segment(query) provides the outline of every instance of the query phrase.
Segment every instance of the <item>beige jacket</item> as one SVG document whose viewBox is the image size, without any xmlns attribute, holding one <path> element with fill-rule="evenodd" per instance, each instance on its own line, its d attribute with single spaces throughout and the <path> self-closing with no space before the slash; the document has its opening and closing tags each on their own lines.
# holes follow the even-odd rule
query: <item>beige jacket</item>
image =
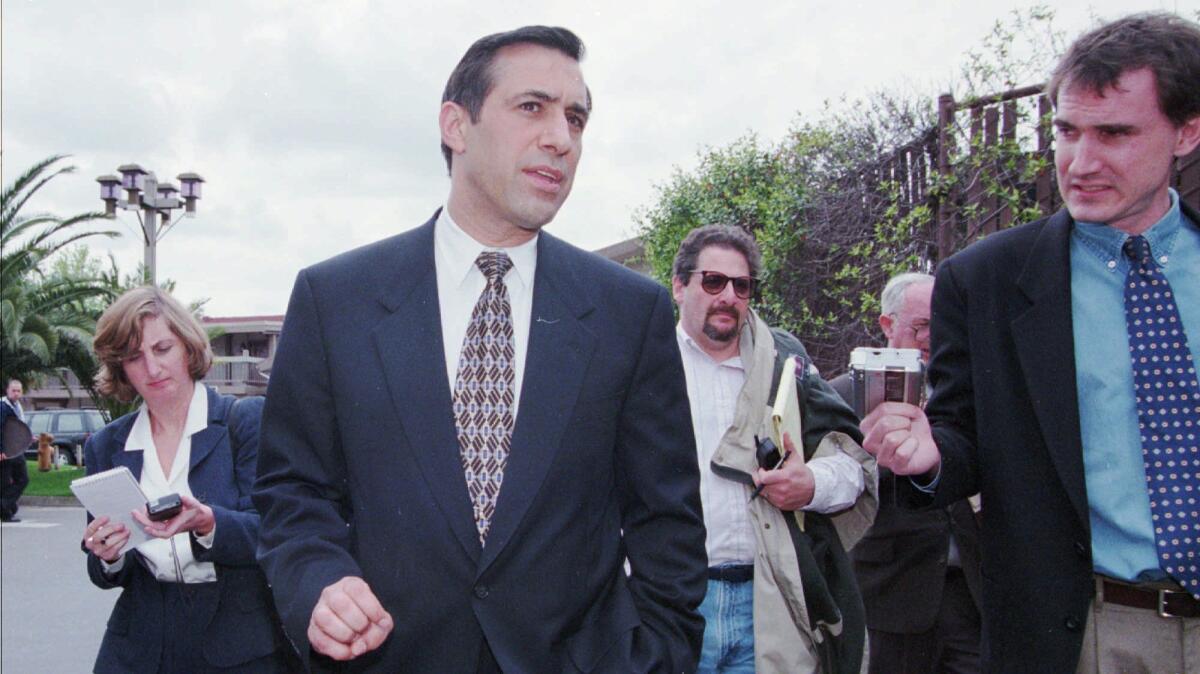
<svg viewBox="0 0 1200 674">
<path fill-rule="evenodd" d="M 820 631 L 811 629 L 796 552 L 784 518 L 797 515 L 781 511 L 762 497 L 747 504 L 755 531 L 757 550 L 754 573 L 754 613 L 755 665 L 757 673 L 800 674 L 819 671 L 813 645 L 824 637 Z M 754 438 L 769 436 L 771 391 L 775 359 L 775 345 L 767 324 L 752 311 L 741 338 L 741 355 L 747 379 L 739 395 L 733 424 L 723 437 L 714 455 L 713 465 L 751 475 L 757 468 Z M 865 487 L 854 506 L 830 517 L 847 552 L 856 544 L 873 522 L 878 505 L 878 478 L 875 460 L 848 435 L 835 431 L 825 434 L 812 458 L 843 452 L 858 461 L 862 467 Z M 832 634 L 838 634 L 841 628 L 841 624 L 828 626 Z M 810 423 L 806 408 L 803 423 Z M 866 671 L 866 656 L 864 652 L 862 670 Z"/>
</svg>

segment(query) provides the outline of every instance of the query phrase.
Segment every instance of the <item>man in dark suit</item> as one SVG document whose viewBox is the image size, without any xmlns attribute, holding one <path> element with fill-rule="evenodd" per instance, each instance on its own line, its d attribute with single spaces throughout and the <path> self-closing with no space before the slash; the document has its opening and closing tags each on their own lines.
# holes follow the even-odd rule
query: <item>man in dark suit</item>
<svg viewBox="0 0 1200 674">
<path fill-rule="evenodd" d="M 19 499 L 29 482 L 28 472 L 22 447 L 22 451 L 13 458 L 6 458 L 5 454 L 0 454 L 0 522 L 20 522 L 16 516 Z M 0 399 L 0 429 L 10 417 L 24 421 L 24 412 L 20 403 L 23 392 L 23 385 L 18 379 L 12 379 L 7 382 L 4 399 Z M 0 446 L 0 452 L 9 452 L 11 448 Z"/>
<path fill-rule="evenodd" d="M 304 269 L 296 281 L 271 378 L 254 500 L 262 514 L 261 562 L 273 587 L 286 632 L 308 665 L 320 669 L 348 659 L 350 671 L 676 672 L 694 669 L 704 625 L 696 610 L 705 592 L 706 560 L 691 423 L 669 297 L 661 285 L 541 232 L 570 192 L 592 101 L 578 65 L 584 47 L 569 30 L 536 26 L 482 38 L 470 48 L 448 81 L 439 120 L 451 186 L 446 206 L 423 226 Z"/>
<path fill-rule="evenodd" d="M 980 619 L 978 598 L 980 581 L 978 529 L 970 503 L 964 498 L 944 508 L 915 512 L 897 506 L 893 474 L 884 469 L 880 476 L 880 507 L 873 526 L 851 552 L 866 611 L 869 639 L 871 674 L 953 672 L 979 672 Z M 928 363 L 931 297 L 935 278 L 924 273 L 904 273 L 890 278 L 882 293 L 879 323 L 889 348 L 920 349 L 923 361 Z M 853 407 L 851 378 L 848 373 L 831 380 L 830 385 Z"/>
<path fill-rule="evenodd" d="M 926 409 L 888 402 L 864 418 L 865 447 L 898 475 L 897 490 L 908 503 L 943 506 L 977 491 L 982 494 L 983 664 L 985 671 L 1039 672 L 1200 671 L 1200 587 L 1196 573 L 1196 494 L 1200 489 L 1200 455 L 1195 430 L 1200 424 L 1200 391 L 1194 365 L 1200 333 L 1200 215 L 1169 188 L 1172 162 L 1200 146 L 1200 27 L 1174 15 L 1129 16 L 1082 36 L 1063 57 L 1047 89 L 1055 110 L 1057 179 L 1067 209 L 1049 218 L 990 236 L 947 260 L 938 270 L 932 306 L 932 397 Z"/>
</svg>

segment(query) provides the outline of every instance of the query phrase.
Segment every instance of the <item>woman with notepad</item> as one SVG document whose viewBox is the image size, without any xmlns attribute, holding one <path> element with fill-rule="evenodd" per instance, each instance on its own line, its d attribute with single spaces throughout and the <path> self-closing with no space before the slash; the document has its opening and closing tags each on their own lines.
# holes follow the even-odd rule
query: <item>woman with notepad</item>
<svg viewBox="0 0 1200 674">
<path fill-rule="evenodd" d="M 112 614 L 95 665 L 95 672 L 287 672 L 282 638 L 269 590 L 254 558 L 260 520 L 249 499 L 255 473 L 262 399 L 222 396 L 200 382 L 213 360 L 207 337 L 199 322 L 178 302 L 158 288 L 143 287 L 125 293 L 104 312 L 97 325 L 94 349 L 101 366 L 96 382 L 100 392 L 126 401 L 141 397 L 140 409 L 111 423 L 88 440 L 85 449 L 89 480 L 108 480 L 107 471 L 117 474 L 106 488 L 132 490 L 130 474 L 147 501 L 177 493 L 183 506 L 177 515 L 152 522 L 141 503 L 130 512 L 90 512 L 83 540 L 90 578 L 99 588 L 123 588 Z"/>
</svg>

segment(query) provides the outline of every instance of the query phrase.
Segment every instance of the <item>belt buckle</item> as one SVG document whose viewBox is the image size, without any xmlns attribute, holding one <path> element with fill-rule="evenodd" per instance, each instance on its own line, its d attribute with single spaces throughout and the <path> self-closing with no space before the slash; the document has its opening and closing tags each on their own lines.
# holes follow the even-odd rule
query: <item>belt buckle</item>
<svg viewBox="0 0 1200 674">
<path fill-rule="evenodd" d="M 1157 591 L 1157 612 L 1158 616 L 1165 619 L 1174 618 L 1179 618 L 1184 617 L 1168 613 L 1166 605 L 1168 595 L 1185 594 L 1184 592 L 1166 589 L 1161 589 Z"/>
</svg>

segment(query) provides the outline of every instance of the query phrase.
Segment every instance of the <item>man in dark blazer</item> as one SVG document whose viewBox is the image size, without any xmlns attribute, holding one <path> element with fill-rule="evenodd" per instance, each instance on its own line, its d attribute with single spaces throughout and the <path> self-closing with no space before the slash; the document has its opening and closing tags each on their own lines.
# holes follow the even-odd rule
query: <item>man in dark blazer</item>
<svg viewBox="0 0 1200 674">
<path fill-rule="evenodd" d="M 880 506 L 873 525 L 850 553 L 864 602 L 869 633 L 870 674 L 978 673 L 979 669 L 980 616 L 979 609 L 980 570 L 978 528 L 971 504 L 965 498 L 943 508 L 912 512 L 896 503 L 895 476 L 885 469 L 880 474 Z M 888 348 L 920 349 L 923 362 L 928 363 L 931 297 L 935 278 L 927 274 L 910 272 L 891 277 L 882 292 L 879 322 Z M 831 380 L 830 385 L 853 407 L 852 383 L 848 373 Z"/>
<path fill-rule="evenodd" d="M 0 522 L 20 522 L 16 515 L 19 508 L 18 502 L 29 481 L 23 450 L 12 458 L 7 458 L 4 453 L 13 452 L 16 448 L 0 447 L 0 476 Z M 23 392 L 23 385 L 18 379 L 12 379 L 7 382 L 4 396 L 0 401 L 0 429 L 10 417 L 24 421 L 24 413 L 20 402 Z"/>
<path fill-rule="evenodd" d="M 311 668 L 325 670 L 337 660 L 350 671 L 412 672 L 679 672 L 694 669 L 704 626 L 696 609 L 705 591 L 706 557 L 690 416 L 668 294 L 650 280 L 541 232 L 569 194 L 592 101 L 578 66 L 584 47 L 567 29 L 534 26 L 486 37 L 472 45 L 449 79 L 439 120 L 452 187 L 445 206 L 423 226 L 304 269 L 297 278 L 271 377 L 254 501 L 264 517 L 259 558 L 273 586 L 287 635 Z M 515 403 L 515 424 L 492 426 L 479 434 L 504 440 L 490 458 L 505 457 L 494 502 L 477 489 L 476 454 L 461 414 L 471 406 L 461 402 L 478 309 L 488 297 L 504 297 L 504 307 L 486 315 L 511 325 L 510 352 L 493 361 L 500 371 L 512 364 L 512 383 L 496 383 L 499 418 Z M 503 258 L 499 284 L 490 274 Z"/>
<path fill-rule="evenodd" d="M 1200 603 L 1184 569 L 1160 558 L 1161 541 L 1146 484 L 1157 468 L 1144 458 L 1143 401 L 1134 390 L 1139 335 L 1126 328 L 1139 299 L 1123 296 L 1126 286 L 1139 287 L 1148 256 L 1126 252 L 1148 244 L 1159 273 L 1175 291 L 1181 323 L 1195 355 L 1200 336 L 1200 213 L 1186 206 L 1169 186 L 1172 162 L 1200 146 L 1200 28 L 1172 15 L 1140 15 L 1120 20 L 1080 37 L 1060 63 L 1047 90 L 1055 106 L 1057 180 L 1067 209 L 1044 220 L 991 235 L 947 260 L 938 270 L 932 309 L 931 399 L 924 413 L 915 406 L 886 402 L 864 419 L 865 447 L 898 475 L 897 490 L 908 503 L 941 506 L 980 490 L 982 496 L 983 664 L 985 671 L 1037 672 L 1196 671 L 1200 668 Z M 1181 491 L 1197 491 L 1197 471 L 1180 465 Z M 1171 387 L 1197 387 L 1195 369 L 1182 368 Z M 1199 459 L 1196 442 L 1185 438 L 1182 458 Z"/>
</svg>

